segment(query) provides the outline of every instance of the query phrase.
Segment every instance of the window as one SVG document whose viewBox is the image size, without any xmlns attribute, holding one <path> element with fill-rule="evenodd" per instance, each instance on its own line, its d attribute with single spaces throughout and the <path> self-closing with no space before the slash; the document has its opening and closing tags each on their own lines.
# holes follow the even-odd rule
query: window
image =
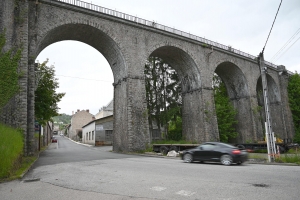
<svg viewBox="0 0 300 200">
<path fill-rule="evenodd" d="M 89 132 L 89 140 L 91 140 L 91 132 Z"/>
<path fill-rule="evenodd" d="M 211 144 L 203 144 L 202 146 L 201 144 L 202 150 L 211 150 L 215 148 L 215 145 Z"/>
<path fill-rule="evenodd" d="M 94 140 L 94 131 L 92 131 L 92 140 Z"/>
<path fill-rule="evenodd" d="M 112 141 L 112 138 L 113 130 L 105 130 L 105 140 L 108 141 Z"/>
<path fill-rule="evenodd" d="M 85 139 L 88 140 L 88 133 L 87 131 Z"/>
</svg>

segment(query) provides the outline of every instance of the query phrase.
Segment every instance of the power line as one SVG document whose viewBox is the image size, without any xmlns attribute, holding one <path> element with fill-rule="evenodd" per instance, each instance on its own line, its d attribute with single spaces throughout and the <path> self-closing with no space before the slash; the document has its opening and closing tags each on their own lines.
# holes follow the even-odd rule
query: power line
<svg viewBox="0 0 300 200">
<path fill-rule="evenodd" d="M 262 51 L 262 55 L 264 52 L 264 50 L 265 48 L 270 35 L 273 27 L 278 13 L 282 2 L 282 0 L 281 1 L 276 14 L 275 17 L 275 19 L 274 20 L 270 31 L 266 41 Z"/>
<path fill-rule="evenodd" d="M 62 75 L 55 75 L 58 76 L 65 77 L 79 79 L 86 80 L 95 81 L 106 82 L 110 82 L 111 84 L 112 81 L 103 80 L 91 79 L 83 78 L 79 77 L 75 77 Z"/>
<path fill-rule="evenodd" d="M 292 44 L 288 47 L 289 48 L 285 50 L 275 61 L 276 61 L 288 51 L 300 38 L 299 36 L 298 39 Z"/>
<path fill-rule="evenodd" d="M 296 36 L 297 35 L 300 33 L 300 27 L 294 34 L 294 35 L 289 38 L 289 39 L 281 48 L 271 59 L 271 63 L 273 60 L 277 59 L 276 60 L 279 58 L 276 59 L 277 56 L 278 58 L 279 54 L 281 58 L 282 55 L 280 55 L 280 54 L 287 46 Z M 295 43 L 296 42 L 294 42 L 289 48 Z M 297 41 L 299 39 L 298 37 Z"/>
</svg>

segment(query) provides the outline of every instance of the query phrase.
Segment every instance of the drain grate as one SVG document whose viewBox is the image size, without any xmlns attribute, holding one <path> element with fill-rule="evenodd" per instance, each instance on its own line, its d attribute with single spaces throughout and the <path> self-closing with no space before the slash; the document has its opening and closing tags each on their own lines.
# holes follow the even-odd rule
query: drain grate
<svg viewBox="0 0 300 200">
<path fill-rule="evenodd" d="M 265 188 L 270 186 L 266 184 L 252 184 L 253 186 L 258 187 L 264 187 Z"/>
</svg>

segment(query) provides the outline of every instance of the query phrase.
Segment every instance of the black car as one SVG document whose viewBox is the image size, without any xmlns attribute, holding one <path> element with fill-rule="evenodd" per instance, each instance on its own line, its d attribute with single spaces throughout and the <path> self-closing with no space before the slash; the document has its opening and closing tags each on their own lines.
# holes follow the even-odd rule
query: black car
<svg viewBox="0 0 300 200">
<path fill-rule="evenodd" d="M 202 162 L 206 161 L 215 162 L 220 162 L 224 165 L 231 165 L 232 163 L 241 164 L 247 160 L 248 159 L 248 155 L 247 151 L 228 144 L 217 142 L 207 142 L 205 143 L 204 143 L 199 146 L 192 149 L 184 150 L 181 154 L 182 160 L 185 162 L 189 163 L 194 161 L 198 161 Z"/>
</svg>

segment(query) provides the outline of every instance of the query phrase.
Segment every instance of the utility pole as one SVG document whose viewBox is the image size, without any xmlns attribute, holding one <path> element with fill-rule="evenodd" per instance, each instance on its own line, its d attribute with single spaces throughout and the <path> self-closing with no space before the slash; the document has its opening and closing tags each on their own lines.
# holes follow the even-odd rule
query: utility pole
<svg viewBox="0 0 300 200">
<path fill-rule="evenodd" d="M 264 104 L 266 119 L 265 125 L 266 137 L 268 153 L 268 158 L 269 162 L 274 162 L 275 160 L 275 156 L 277 153 L 275 143 L 275 139 L 274 134 L 272 130 L 272 122 L 270 114 L 269 105 L 268 95 L 267 78 L 266 76 L 267 72 L 267 68 L 265 65 L 263 53 L 262 51 L 259 55 L 258 60 L 258 62 L 260 69 L 262 81 L 263 94 L 264 100 Z"/>
</svg>

